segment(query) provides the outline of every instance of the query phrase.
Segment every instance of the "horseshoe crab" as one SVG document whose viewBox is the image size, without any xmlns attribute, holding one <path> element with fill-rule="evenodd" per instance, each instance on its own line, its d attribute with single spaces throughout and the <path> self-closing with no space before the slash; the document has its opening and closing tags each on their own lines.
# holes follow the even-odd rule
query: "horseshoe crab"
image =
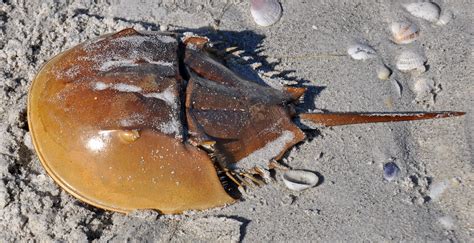
<svg viewBox="0 0 474 243">
<path fill-rule="evenodd" d="M 156 209 L 163 213 L 177 213 L 187 210 L 200 210 L 233 203 L 236 199 L 235 186 L 247 183 L 260 183 L 272 161 L 279 160 L 288 149 L 305 139 L 305 134 L 292 120 L 297 118 L 328 126 L 373 122 L 401 121 L 456 116 L 461 112 L 381 114 L 369 114 L 347 113 L 297 114 L 294 108 L 306 89 L 297 87 L 287 87 L 283 91 L 242 79 L 212 57 L 206 38 L 196 36 L 179 39 L 174 33 L 139 32 L 133 29 L 126 29 L 79 45 L 56 56 L 41 68 L 31 87 L 28 103 L 28 119 L 34 145 L 42 164 L 51 177 L 63 188 L 78 199 L 101 208 L 122 212 L 140 209 Z"/>
</svg>

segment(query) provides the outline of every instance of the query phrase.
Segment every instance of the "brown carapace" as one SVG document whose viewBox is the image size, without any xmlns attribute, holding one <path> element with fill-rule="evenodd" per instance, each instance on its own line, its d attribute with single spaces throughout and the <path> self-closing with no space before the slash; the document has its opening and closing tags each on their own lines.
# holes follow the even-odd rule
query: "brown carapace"
<svg viewBox="0 0 474 243">
<path fill-rule="evenodd" d="M 201 210 L 233 203 L 236 199 L 232 190 L 233 186 L 259 182 L 271 162 L 280 159 L 288 149 L 305 139 L 305 133 L 292 121 L 297 118 L 328 126 L 359 123 L 399 121 L 456 116 L 463 113 L 453 112 L 394 114 L 366 114 L 348 113 L 296 114 L 294 107 L 306 89 L 294 87 L 279 90 L 240 78 L 209 54 L 205 37 L 190 37 L 181 39 L 175 34 L 136 31 L 132 29 L 126 29 L 79 45 L 53 58 L 40 70 L 31 87 L 28 104 L 28 120 L 35 148 L 44 168 L 60 186 L 79 199 L 101 208 L 123 212 L 140 209 L 156 209 L 163 213 L 177 213 L 187 210 Z"/>
</svg>

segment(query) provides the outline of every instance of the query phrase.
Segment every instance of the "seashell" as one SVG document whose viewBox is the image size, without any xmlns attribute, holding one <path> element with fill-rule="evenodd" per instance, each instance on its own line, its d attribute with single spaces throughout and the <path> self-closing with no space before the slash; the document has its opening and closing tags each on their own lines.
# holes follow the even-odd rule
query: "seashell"
<svg viewBox="0 0 474 243">
<path fill-rule="evenodd" d="M 452 217 L 450 216 L 444 216 L 439 218 L 438 217 L 438 221 L 443 227 L 444 228 L 448 230 L 452 230 L 454 226 L 454 221 Z"/>
<path fill-rule="evenodd" d="M 291 190 L 298 191 L 300 191 L 316 186 L 319 180 L 318 176 L 314 173 L 309 171 L 299 170 L 290 170 L 286 172 L 285 172 L 282 177 L 283 181 L 287 188 Z"/>
<path fill-rule="evenodd" d="M 393 79 L 392 82 L 393 89 L 394 89 L 398 97 L 400 98 L 402 95 L 403 88 L 399 81 L 395 79 Z"/>
<path fill-rule="evenodd" d="M 447 10 L 448 11 L 443 11 L 443 12 L 439 18 L 439 19 L 436 23 L 436 25 L 441 26 L 447 25 L 454 17 L 454 15 L 451 11 Z"/>
<path fill-rule="evenodd" d="M 391 181 L 393 180 L 399 175 L 400 171 L 399 167 L 393 162 L 388 162 L 390 163 L 386 163 L 383 167 L 384 177 L 387 181 Z"/>
<path fill-rule="evenodd" d="M 379 66 L 377 70 L 377 77 L 381 80 L 385 80 L 389 79 L 390 76 L 392 72 L 391 71 L 387 66 L 382 64 L 382 65 Z"/>
<path fill-rule="evenodd" d="M 441 198 L 442 195 L 451 185 L 449 180 L 443 180 L 445 181 L 438 182 L 434 184 L 431 185 L 429 190 L 428 195 L 432 201 L 433 200 L 436 201 Z"/>
<path fill-rule="evenodd" d="M 278 0 L 251 0 L 250 7 L 251 14 L 254 20 L 258 25 L 266 27 L 274 24 L 279 21 L 282 15 L 282 8 Z"/>
<path fill-rule="evenodd" d="M 363 44 L 355 44 L 348 47 L 348 53 L 353 59 L 358 60 L 364 60 L 376 57 L 377 55 L 375 50 L 371 47 L 367 45 Z"/>
<path fill-rule="evenodd" d="M 439 6 L 431 2 L 418 2 L 416 3 L 412 3 L 403 5 L 406 10 L 411 14 L 416 17 L 418 17 L 431 22 L 437 22 L 440 14 L 440 10 Z"/>
<path fill-rule="evenodd" d="M 424 64 L 425 64 L 427 60 L 425 56 L 413 51 L 404 51 L 398 56 L 396 64 L 397 69 L 403 72 L 407 72 L 414 71 L 421 73 L 426 71 L 426 68 Z"/>
<path fill-rule="evenodd" d="M 160 31 L 164 32 L 167 31 L 168 31 L 169 27 L 169 26 L 165 24 L 161 24 L 159 27 Z"/>
<path fill-rule="evenodd" d="M 398 44 L 406 44 L 410 43 L 414 41 L 418 38 L 420 32 L 418 27 L 414 24 L 409 22 L 396 22 L 391 25 L 391 30 L 393 38 L 393 41 Z"/>
<path fill-rule="evenodd" d="M 415 81 L 412 89 L 415 94 L 415 102 L 423 104 L 428 107 L 431 105 L 434 105 L 436 95 L 441 91 L 441 87 L 440 85 L 435 83 L 436 82 L 432 79 L 424 78 L 420 78 Z"/>
<path fill-rule="evenodd" d="M 425 97 L 435 92 L 436 87 L 435 83 L 433 79 L 421 78 L 415 81 L 413 88 L 413 90 L 417 97 Z"/>
</svg>

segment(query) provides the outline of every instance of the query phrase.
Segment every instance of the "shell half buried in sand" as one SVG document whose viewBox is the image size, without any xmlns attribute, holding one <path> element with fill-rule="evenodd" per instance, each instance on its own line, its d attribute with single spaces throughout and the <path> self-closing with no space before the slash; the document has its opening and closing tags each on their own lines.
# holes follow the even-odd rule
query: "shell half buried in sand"
<svg viewBox="0 0 474 243">
<path fill-rule="evenodd" d="M 348 53 L 353 59 L 358 60 L 365 60 L 377 57 L 377 54 L 375 50 L 371 47 L 369 45 L 357 43 L 350 46 L 349 46 L 347 51 Z"/>
<path fill-rule="evenodd" d="M 414 3 L 404 4 L 403 7 L 412 15 L 416 17 L 421 18 L 430 22 L 437 22 L 440 14 L 440 10 L 439 6 L 431 2 L 418 2 Z"/>
<path fill-rule="evenodd" d="M 454 15 L 452 11 L 448 10 L 444 11 L 443 9 L 443 12 L 439 18 L 439 19 L 436 23 L 436 25 L 441 26 L 447 25 L 450 22 L 454 19 Z"/>
<path fill-rule="evenodd" d="M 318 176 L 314 173 L 309 171 L 301 170 L 290 170 L 286 172 L 282 175 L 282 177 L 283 181 L 287 188 L 291 190 L 298 191 L 300 191 L 316 186 L 319 181 L 319 180 Z"/>
</svg>

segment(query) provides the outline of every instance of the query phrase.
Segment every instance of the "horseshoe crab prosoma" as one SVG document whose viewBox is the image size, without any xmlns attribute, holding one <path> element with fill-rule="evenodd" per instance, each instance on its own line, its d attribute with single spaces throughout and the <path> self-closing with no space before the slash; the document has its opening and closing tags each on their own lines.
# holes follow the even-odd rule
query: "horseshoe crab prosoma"
<svg viewBox="0 0 474 243">
<path fill-rule="evenodd" d="M 31 87 L 28 104 L 28 120 L 36 151 L 45 169 L 60 186 L 79 199 L 95 206 L 115 211 L 126 212 L 137 209 L 155 209 L 165 213 L 177 213 L 186 210 L 210 208 L 235 202 L 231 190 L 233 186 L 251 182 L 260 183 L 259 174 L 264 177 L 270 161 L 278 160 L 292 146 L 305 139 L 305 134 L 292 120 L 297 118 L 328 126 L 359 123 L 399 121 L 446 117 L 462 115 L 458 112 L 382 114 L 333 113 L 329 114 L 296 114 L 294 107 L 305 88 L 289 87 L 284 90 L 279 90 L 242 79 L 219 62 L 212 58 L 206 46 L 207 39 L 202 37 L 191 37 L 180 39 L 174 34 L 139 32 L 132 29 L 126 29 L 79 45 L 55 57 L 40 70 Z"/>
</svg>

